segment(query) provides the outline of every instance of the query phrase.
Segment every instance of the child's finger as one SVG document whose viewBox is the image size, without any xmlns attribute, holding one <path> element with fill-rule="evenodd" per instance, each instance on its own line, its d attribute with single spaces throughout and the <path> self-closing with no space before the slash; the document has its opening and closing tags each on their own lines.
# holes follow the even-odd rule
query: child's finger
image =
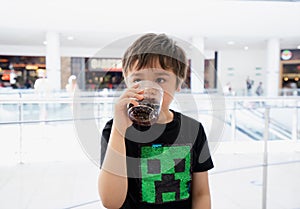
<svg viewBox="0 0 300 209">
<path fill-rule="evenodd" d="M 138 106 L 139 104 L 136 100 L 132 99 L 128 102 L 127 107 L 128 110 L 129 108 L 134 106 Z"/>
<path fill-rule="evenodd" d="M 139 100 L 140 100 L 144 98 L 144 96 L 138 92 L 128 92 L 125 96 L 125 98 L 135 98 Z"/>
</svg>

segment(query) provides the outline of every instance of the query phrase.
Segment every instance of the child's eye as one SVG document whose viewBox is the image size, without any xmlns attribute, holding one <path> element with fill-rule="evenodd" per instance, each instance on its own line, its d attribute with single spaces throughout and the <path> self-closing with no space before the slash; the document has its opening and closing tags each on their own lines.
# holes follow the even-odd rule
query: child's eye
<svg viewBox="0 0 300 209">
<path fill-rule="evenodd" d="M 140 82 L 142 80 L 140 79 L 134 79 L 133 82 L 134 83 Z"/>
<path fill-rule="evenodd" d="M 161 84 L 165 82 L 166 80 L 163 78 L 157 78 L 156 81 L 157 83 Z"/>
</svg>

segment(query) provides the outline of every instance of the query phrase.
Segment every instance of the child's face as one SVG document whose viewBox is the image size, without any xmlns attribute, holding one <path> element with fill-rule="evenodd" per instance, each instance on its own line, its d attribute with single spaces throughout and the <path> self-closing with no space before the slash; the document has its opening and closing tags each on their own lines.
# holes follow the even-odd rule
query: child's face
<svg viewBox="0 0 300 209">
<path fill-rule="evenodd" d="M 168 111 L 171 103 L 173 99 L 174 93 L 180 89 L 178 88 L 177 87 L 177 79 L 175 74 L 170 70 L 166 70 L 162 69 L 159 65 L 155 68 L 145 68 L 138 70 L 136 70 L 133 66 L 133 69 L 129 70 L 126 76 L 126 81 L 128 86 L 130 86 L 137 82 L 144 80 L 148 80 L 156 83 L 160 85 L 164 91 L 162 106 L 162 111 Z"/>
</svg>

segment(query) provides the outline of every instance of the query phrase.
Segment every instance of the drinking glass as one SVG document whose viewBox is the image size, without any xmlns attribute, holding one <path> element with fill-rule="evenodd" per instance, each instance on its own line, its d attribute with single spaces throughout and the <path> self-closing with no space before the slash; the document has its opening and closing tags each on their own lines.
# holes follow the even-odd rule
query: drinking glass
<svg viewBox="0 0 300 209">
<path fill-rule="evenodd" d="M 161 108 L 161 106 L 163 98 L 163 90 L 157 83 L 150 81 L 144 80 L 139 82 L 139 89 L 143 90 L 143 94 L 144 98 L 141 100 L 136 100 L 139 104 L 136 106 L 132 105 L 134 104 L 129 104 L 128 107 L 128 115 L 131 120 L 135 123 L 142 126 L 150 126 L 156 122 L 157 122 Z"/>
</svg>

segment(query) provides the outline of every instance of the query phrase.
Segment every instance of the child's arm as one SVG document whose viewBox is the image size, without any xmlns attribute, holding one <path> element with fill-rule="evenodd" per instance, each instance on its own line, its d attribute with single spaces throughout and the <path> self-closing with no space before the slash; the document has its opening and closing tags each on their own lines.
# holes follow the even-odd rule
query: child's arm
<svg viewBox="0 0 300 209">
<path fill-rule="evenodd" d="M 107 208 L 120 208 L 123 204 L 126 198 L 128 186 L 127 177 L 126 153 L 125 138 L 125 134 L 126 130 L 132 123 L 127 115 L 127 104 L 132 103 L 137 106 L 135 99 L 136 100 L 142 99 L 144 97 L 140 94 L 140 90 L 137 89 L 138 85 L 136 85 L 131 88 L 126 90 L 120 97 L 116 103 L 114 108 L 115 110 L 113 123 L 104 159 L 101 168 L 98 181 L 98 189 L 101 200 L 103 205 Z"/>
<path fill-rule="evenodd" d="M 105 158 L 100 171 L 98 182 L 98 189 L 99 193 L 102 203 L 105 208 L 120 208 L 124 202 L 126 197 L 128 185 L 127 181 L 126 156 L 125 141 L 123 137 L 119 132 L 113 125 L 109 142 L 107 148 Z"/>
<path fill-rule="evenodd" d="M 193 173 L 192 182 L 192 209 L 210 209 L 211 207 L 211 201 L 209 185 L 208 177 L 208 173 L 207 171 L 205 172 L 197 172 Z"/>
</svg>

